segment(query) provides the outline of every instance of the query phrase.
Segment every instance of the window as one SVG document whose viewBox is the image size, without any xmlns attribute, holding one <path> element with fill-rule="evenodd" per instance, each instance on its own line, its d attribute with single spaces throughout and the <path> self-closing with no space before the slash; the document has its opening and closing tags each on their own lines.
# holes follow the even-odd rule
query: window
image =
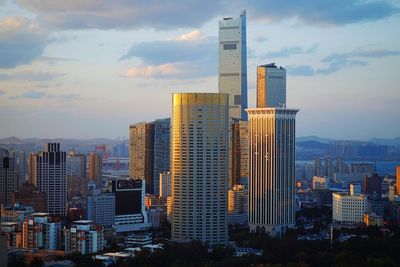
<svg viewBox="0 0 400 267">
<path fill-rule="evenodd" d="M 226 50 L 236 50 L 237 48 L 237 44 L 231 44 L 227 43 L 229 44 L 223 44 L 223 49 Z"/>
</svg>

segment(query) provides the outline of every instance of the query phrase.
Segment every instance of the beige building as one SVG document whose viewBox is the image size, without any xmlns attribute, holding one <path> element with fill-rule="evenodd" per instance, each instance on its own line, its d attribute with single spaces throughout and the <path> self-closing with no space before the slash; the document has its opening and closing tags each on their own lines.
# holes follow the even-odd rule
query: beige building
<svg viewBox="0 0 400 267">
<path fill-rule="evenodd" d="M 342 192 L 331 193 L 333 197 L 332 202 L 332 209 L 333 213 L 332 217 L 333 221 L 345 224 L 352 224 L 359 223 L 363 222 L 363 217 L 366 211 L 367 201 L 366 196 L 359 194 L 355 194 L 353 195 L 348 193 Z"/>
<path fill-rule="evenodd" d="M 169 172 L 161 172 L 159 176 L 159 182 L 160 188 L 159 192 L 161 198 L 162 197 L 166 198 L 171 196 L 171 173 Z"/>
<path fill-rule="evenodd" d="M 198 240 L 210 246 L 218 244 L 227 244 L 228 239 L 227 204 L 228 178 L 228 98 L 227 94 L 204 93 L 173 93 L 171 161 L 172 199 L 172 240 L 179 242 L 186 242 L 192 240 Z"/>
<path fill-rule="evenodd" d="M 273 63 L 271 64 L 261 65 L 257 67 L 257 108 L 276 107 L 281 107 L 285 108 L 286 104 L 286 70 L 282 67 L 278 67 Z"/>
<path fill-rule="evenodd" d="M 284 234 L 288 228 L 294 227 L 295 223 L 295 117 L 298 110 L 277 108 L 256 108 L 247 110 L 249 117 L 249 192 L 249 226 L 251 232 L 263 232 L 273 236 L 280 236 Z"/>
</svg>

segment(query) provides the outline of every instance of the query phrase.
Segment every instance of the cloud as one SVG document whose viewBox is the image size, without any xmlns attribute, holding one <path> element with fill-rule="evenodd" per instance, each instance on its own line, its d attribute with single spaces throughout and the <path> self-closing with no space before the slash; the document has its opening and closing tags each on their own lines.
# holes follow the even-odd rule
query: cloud
<svg viewBox="0 0 400 267">
<path fill-rule="evenodd" d="M 133 58 L 138 58 L 142 60 L 142 65 L 133 67 L 128 70 L 126 76 L 131 78 L 134 77 L 149 77 L 165 79 L 166 78 L 184 78 L 182 79 L 210 76 L 216 74 L 217 48 L 217 39 L 208 37 L 198 30 L 195 30 L 179 36 L 171 40 L 161 40 L 136 44 L 129 49 L 127 53 L 120 58 L 120 60 L 127 60 Z"/>
<path fill-rule="evenodd" d="M 124 60 L 136 57 L 141 59 L 146 64 L 160 65 L 160 64 L 200 60 L 204 61 L 211 60 L 215 60 L 217 57 L 217 41 L 211 38 L 208 38 L 200 32 L 196 30 L 180 36 L 173 40 L 159 41 L 145 42 L 137 44 L 131 47 L 126 54 L 121 57 L 120 60 Z"/>
<path fill-rule="evenodd" d="M 47 24 L 60 29 L 75 29 L 90 28 L 101 29 L 124 28 L 134 29 L 148 27 L 159 29 L 166 29 L 180 27 L 197 27 L 208 21 L 212 17 L 216 16 L 223 7 L 222 1 L 211 1 L 203 2 L 195 0 L 187 0 L 183 1 L 175 0 L 166 1 L 156 0 L 145 1 L 137 0 L 117 0 L 109 1 L 87 0 L 83 1 L 77 0 L 16 0 L 20 6 L 40 15 L 40 19 Z"/>
<path fill-rule="evenodd" d="M 16 99 L 40 99 L 45 97 L 46 95 L 46 93 L 42 91 L 30 90 L 25 92 L 20 95 L 17 95 L 9 97 L 9 99 L 15 100 Z"/>
<path fill-rule="evenodd" d="M 304 54 L 309 54 L 313 53 L 317 51 L 318 46 L 319 45 L 315 44 L 313 46 L 307 49 L 300 47 L 296 46 L 288 47 L 284 47 L 281 49 L 277 51 L 273 51 L 269 52 L 264 55 L 260 56 L 262 57 L 267 58 L 278 58 L 289 57 L 293 55 Z"/>
<path fill-rule="evenodd" d="M 47 81 L 52 80 L 56 78 L 61 77 L 65 75 L 64 73 L 50 72 L 35 71 L 31 70 L 26 70 L 28 71 L 23 71 L 10 74 L 0 74 L 0 80 L 17 80 L 38 81 Z"/>
<path fill-rule="evenodd" d="M 379 58 L 393 56 L 400 56 L 400 50 L 374 49 L 366 50 L 358 49 L 351 52 L 343 53 L 335 53 L 328 56 L 322 59 L 321 62 L 327 66 L 315 69 L 308 65 L 297 65 L 287 66 L 288 74 L 294 76 L 302 76 L 325 75 L 333 73 L 338 71 L 344 68 L 356 66 L 365 66 L 369 64 L 365 59 L 374 58 Z"/>
<path fill-rule="evenodd" d="M 38 57 L 43 53 L 46 43 L 47 35 L 40 28 L 38 24 L 33 21 L 23 17 L 6 17 L 0 20 L 0 68 L 13 68 L 19 65 L 28 64 Z"/>
<path fill-rule="evenodd" d="M 68 102 L 79 98 L 79 96 L 78 95 L 70 94 L 58 94 L 60 95 L 53 94 L 49 94 L 43 91 L 35 90 L 30 90 L 18 95 L 10 96 L 9 99 L 12 100 L 24 99 L 35 100 L 47 98 L 48 99 L 52 99 L 63 102 Z"/>
<path fill-rule="evenodd" d="M 296 18 L 303 23 L 315 25 L 342 25 L 366 21 L 373 21 L 382 19 L 399 13 L 399 8 L 395 6 L 389 1 L 376 1 L 348 0 L 344 1 L 330 0 L 280 0 L 282 1 L 268 0 L 261 1 L 255 0 L 248 0 L 247 3 L 249 14 L 255 18 L 273 22 L 280 21 L 287 18 Z"/>
<path fill-rule="evenodd" d="M 187 0 L 151 0 L 147 1 L 137 0 L 117 0 L 109 1 L 87 0 L 83 1 L 79 0 L 16 0 L 17 4 L 21 7 L 39 15 L 39 19 L 47 25 L 59 29 L 113 29 L 117 28 L 122 29 L 126 28 L 133 29 L 143 28 L 170 29 L 193 27 L 198 27 L 213 18 L 227 14 L 235 14 L 239 10 L 248 9 L 249 19 L 256 19 L 275 22 L 290 18 L 297 18 L 301 22 L 314 25 L 342 25 L 366 21 L 373 21 L 392 16 L 400 11 L 391 1 L 378 1 L 348 0 L 344 1 L 330 0 L 283 0 L 279 1 L 273 0 L 231 0 L 209 1 Z"/>
<path fill-rule="evenodd" d="M 0 96 L 6 93 L 5 91 L 0 89 Z"/>
<path fill-rule="evenodd" d="M 294 76 L 311 76 L 315 75 L 315 71 L 314 70 L 311 66 L 307 65 L 295 65 L 291 66 L 287 66 L 286 68 L 288 72 L 289 75 Z"/>
</svg>

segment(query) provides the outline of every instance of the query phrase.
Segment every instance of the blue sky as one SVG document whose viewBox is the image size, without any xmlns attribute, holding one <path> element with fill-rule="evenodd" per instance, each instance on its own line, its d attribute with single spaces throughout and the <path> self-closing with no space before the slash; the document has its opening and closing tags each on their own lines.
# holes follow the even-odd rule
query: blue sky
<svg viewBox="0 0 400 267">
<path fill-rule="evenodd" d="M 172 92 L 218 92 L 217 57 L 218 19 L 229 16 L 239 16 L 242 10 L 247 9 L 248 76 L 249 106 L 253 108 L 255 101 L 255 70 L 257 65 L 274 62 L 288 69 L 287 86 L 288 107 L 299 108 L 297 124 L 297 136 L 314 135 L 339 139 L 368 139 L 373 137 L 390 138 L 400 136 L 400 1 L 312 0 L 291 0 L 171 1 L 151 0 L 147 1 L 127 0 L 100 1 L 94 0 L 0 0 L 0 136 L 85 138 L 104 137 L 112 138 L 128 136 L 128 124 L 170 116 Z"/>
</svg>

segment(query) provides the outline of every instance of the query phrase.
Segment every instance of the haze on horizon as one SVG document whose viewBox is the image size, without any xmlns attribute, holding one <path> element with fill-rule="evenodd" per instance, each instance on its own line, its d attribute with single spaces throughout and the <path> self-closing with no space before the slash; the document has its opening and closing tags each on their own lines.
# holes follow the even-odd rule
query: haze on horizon
<svg viewBox="0 0 400 267">
<path fill-rule="evenodd" d="M 394 138 L 400 136 L 400 77 L 398 73 L 400 66 L 400 3 L 395 1 L 321 0 L 277 1 L 236 0 L 230 1 L 131 1 L 117 0 L 113 1 L 11 0 L 0 0 L 0 138 L 15 136 L 21 138 L 35 137 L 42 138 L 114 138 L 127 136 L 129 124 L 171 116 L 171 93 L 176 92 L 218 92 L 217 72 L 218 22 L 222 17 L 238 17 L 243 9 L 247 10 L 248 78 L 248 97 L 249 107 L 255 106 L 256 65 L 274 62 L 288 69 L 287 86 L 288 107 L 300 109 L 297 119 L 297 136 L 313 135 L 336 139 L 349 139 Z"/>
</svg>

